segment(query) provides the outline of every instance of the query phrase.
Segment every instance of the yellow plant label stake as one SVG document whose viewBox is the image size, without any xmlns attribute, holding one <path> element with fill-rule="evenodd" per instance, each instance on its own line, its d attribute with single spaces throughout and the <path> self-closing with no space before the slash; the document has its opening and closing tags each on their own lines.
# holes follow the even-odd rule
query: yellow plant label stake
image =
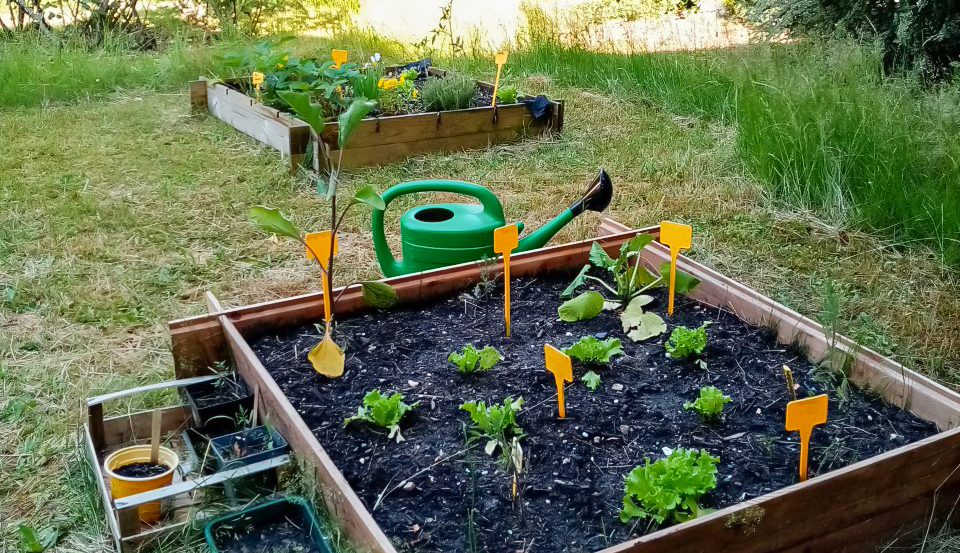
<svg viewBox="0 0 960 553">
<path fill-rule="evenodd" d="M 507 59 L 507 51 L 499 51 L 495 56 L 495 62 L 497 66 L 497 70 L 493 94 L 492 102 L 492 106 L 496 106 L 498 87 L 499 89 L 499 82 L 501 74 L 502 66 L 506 63 Z"/>
<path fill-rule="evenodd" d="M 564 419 L 565 415 L 564 382 L 572 382 L 572 365 L 571 358 L 566 354 L 549 344 L 544 344 L 546 369 L 554 374 L 558 393 L 558 405 L 559 417 Z"/>
<path fill-rule="evenodd" d="M 799 431 L 801 440 L 801 449 L 799 469 L 799 476 L 801 481 L 806 480 L 807 476 L 807 465 L 809 449 L 809 443 L 813 427 L 827 421 L 828 396 L 824 394 L 812 397 L 791 401 L 787 405 L 785 430 Z"/>
<path fill-rule="evenodd" d="M 344 49 L 332 49 L 332 58 L 335 63 L 334 67 L 340 68 L 341 64 L 346 62 L 348 57 L 348 52 Z"/>
<path fill-rule="evenodd" d="M 494 253 L 503 254 L 505 295 L 504 300 L 504 309 L 506 336 L 510 336 L 511 299 L 510 286 L 510 255 L 512 250 L 518 246 L 519 227 L 515 224 L 509 224 L 494 230 Z"/>
<path fill-rule="evenodd" d="M 251 76 L 252 76 L 252 83 L 256 90 L 257 99 L 259 100 L 261 84 L 264 82 L 265 76 L 262 72 L 254 71 Z"/>
<path fill-rule="evenodd" d="M 671 253 L 671 266 L 669 280 L 669 288 L 668 313 L 672 315 L 674 310 L 674 302 L 676 279 L 676 271 L 678 254 L 681 249 L 689 249 L 692 245 L 692 227 L 689 225 L 667 221 L 662 221 L 660 227 L 660 242 L 670 247 Z"/>
<path fill-rule="evenodd" d="M 332 301 L 330 287 L 330 283 L 326 272 L 330 255 L 330 241 L 331 231 L 327 230 L 318 232 L 308 233 L 305 237 L 305 241 L 307 245 L 307 258 L 314 258 L 319 255 L 319 262 L 323 268 L 322 275 L 322 282 L 324 301 L 324 309 L 325 321 L 331 321 L 331 315 Z M 333 254 L 338 253 L 338 240 L 335 236 L 333 246 Z"/>
</svg>

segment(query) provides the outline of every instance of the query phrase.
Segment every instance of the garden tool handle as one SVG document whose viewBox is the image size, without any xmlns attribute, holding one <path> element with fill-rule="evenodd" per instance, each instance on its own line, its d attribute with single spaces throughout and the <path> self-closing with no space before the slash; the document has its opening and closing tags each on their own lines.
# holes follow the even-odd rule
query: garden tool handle
<svg viewBox="0 0 960 553">
<path fill-rule="evenodd" d="M 496 195 L 488 189 L 480 185 L 464 181 L 444 179 L 425 179 L 400 183 L 389 187 L 382 195 L 385 206 L 383 210 L 373 209 L 371 219 L 374 243 L 379 258 L 381 252 L 387 252 L 392 259 L 392 265 L 388 259 L 380 259 L 385 276 L 395 276 L 400 273 L 399 262 L 390 252 L 385 235 L 384 218 L 385 212 L 391 201 L 403 195 L 426 192 L 449 192 L 473 197 L 480 201 L 485 212 L 504 221 L 504 213 L 502 205 Z M 387 267 L 394 267 L 393 271 Z"/>
</svg>

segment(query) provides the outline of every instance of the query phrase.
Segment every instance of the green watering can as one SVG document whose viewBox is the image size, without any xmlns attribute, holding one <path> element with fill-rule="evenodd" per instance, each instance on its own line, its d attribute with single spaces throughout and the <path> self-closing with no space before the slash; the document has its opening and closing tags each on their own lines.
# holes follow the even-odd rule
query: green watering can
<svg viewBox="0 0 960 553">
<path fill-rule="evenodd" d="M 372 223 L 375 251 L 384 276 L 390 277 L 493 257 L 493 230 L 506 224 L 503 208 L 496 196 L 485 187 L 468 182 L 442 179 L 430 179 L 401 183 L 388 188 L 382 195 L 386 207 L 395 199 L 403 195 L 424 192 L 452 192 L 476 198 L 481 204 L 459 203 L 442 203 L 421 205 L 407 210 L 400 218 L 403 257 L 400 261 L 393 257 L 386 239 L 384 225 L 384 210 L 373 210 Z M 584 196 L 544 225 L 520 240 L 515 251 L 520 252 L 541 247 L 563 227 L 585 210 L 601 212 L 610 204 L 613 192 L 612 181 L 602 169 Z M 518 222 L 519 230 L 523 230 L 523 223 Z"/>
</svg>

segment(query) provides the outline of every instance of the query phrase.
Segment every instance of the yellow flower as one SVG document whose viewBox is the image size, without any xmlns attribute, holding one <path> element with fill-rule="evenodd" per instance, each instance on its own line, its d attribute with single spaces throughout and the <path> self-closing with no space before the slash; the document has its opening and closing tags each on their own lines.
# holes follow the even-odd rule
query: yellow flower
<svg viewBox="0 0 960 553">
<path fill-rule="evenodd" d="M 395 78 L 388 78 L 390 79 L 381 78 L 378 82 L 378 87 L 384 89 L 390 89 L 398 86 L 401 83 Z"/>
<path fill-rule="evenodd" d="M 418 96 L 419 92 L 415 87 L 412 92 L 412 96 L 415 100 Z"/>
</svg>

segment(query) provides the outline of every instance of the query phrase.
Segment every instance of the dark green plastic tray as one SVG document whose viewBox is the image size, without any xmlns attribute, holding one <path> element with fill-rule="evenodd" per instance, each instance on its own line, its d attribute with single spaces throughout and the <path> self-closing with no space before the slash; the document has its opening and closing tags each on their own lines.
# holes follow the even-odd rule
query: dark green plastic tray
<svg viewBox="0 0 960 553">
<path fill-rule="evenodd" d="M 205 538 L 211 553 L 224 553 L 226 529 L 232 527 L 262 526 L 288 519 L 304 530 L 321 553 L 333 553 L 328 538 L 323 532 L 311 506 L 304 498 L 296 496 L 286 496 L 260 503 L 245 509 L 216 517 L 205 526 Z"/>
</svg>

